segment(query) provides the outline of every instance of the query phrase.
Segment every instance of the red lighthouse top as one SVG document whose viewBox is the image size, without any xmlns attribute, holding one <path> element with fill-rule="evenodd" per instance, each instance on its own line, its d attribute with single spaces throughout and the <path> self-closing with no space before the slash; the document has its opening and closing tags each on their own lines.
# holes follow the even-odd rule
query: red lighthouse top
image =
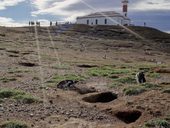
<svg viewBox="0 0 170 128">
<path fill-rule="evenodd" d="M 128 9 L 127 5 L 123 5 L 123 12 L 127 12 L 128 10 Z"/>
<path fill-rule="evenodd" d="M 122 9 L 125 17 L 127 17 L 128 7 L 128 5 L 129 1 L 127 0 L 122 0 L 123 8 Z"/>
</svg>

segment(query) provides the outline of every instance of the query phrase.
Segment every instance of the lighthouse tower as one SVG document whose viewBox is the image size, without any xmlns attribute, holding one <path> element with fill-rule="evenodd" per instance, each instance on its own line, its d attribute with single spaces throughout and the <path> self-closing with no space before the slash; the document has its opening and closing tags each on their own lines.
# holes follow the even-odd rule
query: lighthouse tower
<svg viewBox="0 0 170 128">
<path fill-rule="evenodd" d="M 127 0 L 122 0 L 123 8 L 123 13 L 125 17 L 127 17 L 128 7 L 128 5 L 129 1 Z"/>
</svg>

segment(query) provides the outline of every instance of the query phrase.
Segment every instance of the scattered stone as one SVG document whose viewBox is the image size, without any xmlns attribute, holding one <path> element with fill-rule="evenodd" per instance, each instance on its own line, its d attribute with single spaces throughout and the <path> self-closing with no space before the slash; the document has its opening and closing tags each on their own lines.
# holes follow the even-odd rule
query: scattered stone
<svg viewBox="0 0 170 128">
<path fill-rule="evenodd" d="M 35 115 L 32 113 L 31 112 L 30 117 L 33 117 Z"/>
<path fill-rule="evenodd" d="M 0 111 L 4 111 L 4 107 L 1 107 L 0 105 Z"/>
</svg>

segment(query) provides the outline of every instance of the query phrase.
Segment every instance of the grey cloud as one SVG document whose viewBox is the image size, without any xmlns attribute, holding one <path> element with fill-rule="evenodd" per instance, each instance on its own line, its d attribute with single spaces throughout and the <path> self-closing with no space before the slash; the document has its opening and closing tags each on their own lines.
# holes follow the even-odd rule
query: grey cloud
<svg viewBox="0 0 170 128">
<path fill-rule="evenodd" d="M 158 4 L 160 3 L 148 2 L 147 3 L 152 5 L 157 4 Z"/>
<path fill-rule="evenodd" d="M 101 1 L 97 0 L 84 0 L 84 2 L 85 2 L 92 7 L 94 7 L 95 10 L 108 10 L 106 9 L 111 10 L 109 9 L 115 10 L 116 8 L 116 10 L 121 7 L 121 1 L 115 0 L 106 0 L 108 1 L 104 0 L 99 0 Z M 88 11 L 93 9 L 90 8 L 80 0 L 81 1 L 77 3 L 70 6 L 64 9 L 71 11 L 76 11 L 74 10 L 79 11 Z"/>
</svg>

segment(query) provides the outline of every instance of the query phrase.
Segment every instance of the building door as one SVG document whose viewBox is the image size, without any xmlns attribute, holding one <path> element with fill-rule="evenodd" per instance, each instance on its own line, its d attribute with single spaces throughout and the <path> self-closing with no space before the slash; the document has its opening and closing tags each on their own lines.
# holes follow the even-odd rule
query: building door
<svg viewBox="0 0 170 128">
<path fill-rule="evenodd" d="M 98 20 L 96 18 L 96 25 L 98 25 Z"/>
<path fill-rule="evenodd" d="M 105 19 L 105 25 L 107 25 L 107 19 Z"/>
<path fill-rule="evenodd" d="M 89 20 L 87 20 L 87 25 L 89 25 Z"/>
</svg>

